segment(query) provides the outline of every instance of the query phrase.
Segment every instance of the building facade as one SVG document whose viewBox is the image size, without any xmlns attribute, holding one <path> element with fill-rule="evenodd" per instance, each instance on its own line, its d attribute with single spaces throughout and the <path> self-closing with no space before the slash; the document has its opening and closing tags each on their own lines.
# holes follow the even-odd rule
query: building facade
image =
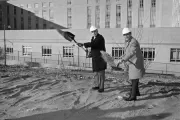
<svg viewBox="0 0 180 120">
<path fill-rule="evenodd" d="M 62 63 L 66 66 L 80 66 L 86 68 L 91 66 L 91 58 L 86 58 L 86 52 L 81 48 L 77 46 L 74 42 L 69 42 L 56 30 L 6 30 L 6 54 L 10 60 L 22 61 L 27 62 L 27 61 L 32 62 L 36 62 L 52 64 L 58 64 Z M 180 41 L 179 28 L 175 28 L 169 27 L 171 28 L 132 28 L 132 32 L 134 37 L 140 42 L 142 52 L 144 57 L 146 69 L 156 73 L 158 72 L 163 73 L 180 73 Z M 122 28 L 103 29 L 99 28 L 99 33 L 103 35 L 105 39 L 107 53 L 114 57 L 114 59 L 119 59 L 124 53 L 124 38 L 121 33 Z M 82 43 L 89 42 L 92 36 L 88 29 L 69 29 L 70 32 L 76 35 L 75 40 Z M 0 30 L 0 47 L 4 48 L 3 47 L 4 39 L 4 32 Z M 65 31 L 68 29 L 64 29 Z"/>
<path fill-rule="evenodd" d="M 119 59 L 124 53 L 124 39 L 121 33 L 123 27 L 131 27 L 133 35 L 140 43 L 142 52 L 144 56 L 144 59 L 147 63 L 148 70 L 163 72 L 170 72 L 176 70 L 180 70 L 180 43 L 179 29 L 171 27 L 178 23 L 177 14 L 173 11 L 177 11 L 178 7 L 174 7 L 176 1 L 170 0 L 7 0 L 0 0 L 0 47 L 2 47 L 6 40 L 6 53 L 12 60 L 50 63 L 54 63 L 58 64 L 62 63 L 66 65 L 73 65 L 87 67 L 91 67 L 91 58 L 86 58 L 86 52 L 82 49 L 78 47 L 75 43 L 67 41 L 63 36 L 58 33 L 57 29 L 60 29 L 64 31 L 69 31 L 76 35 L 75 39 L 79 42 L 86 42 L 90 41 L 92 35 L 89 31 L 89 26 L 94 25 L 98 28 L 100 33 L 105 37 L 107 52 L 112 55 L 115 59 Z"/>
<path fill-rule="evenodd" d="M 0 27 L 2 30 L 2 26 L 5 22 L 6 26 L 6 29 L 20 30 L 25 29 L 53 29 L 58 27 L 61 28 L 84 29 L 89 28 L 92 24 L 99 28 L 119 28 L 128 27 L 132 28 L 143 27 L 145 28 L 150 27 L 172 27 L 172 14 L 173 0 L 0 0 L 0 9 L 1 13 L 0 22 Z"/>
<path fill-rule="evenodd" d="M 172 15 L 172 27 L 180 27 L 180 0 L 173 0 L 173 4 Z"/>
</svg>

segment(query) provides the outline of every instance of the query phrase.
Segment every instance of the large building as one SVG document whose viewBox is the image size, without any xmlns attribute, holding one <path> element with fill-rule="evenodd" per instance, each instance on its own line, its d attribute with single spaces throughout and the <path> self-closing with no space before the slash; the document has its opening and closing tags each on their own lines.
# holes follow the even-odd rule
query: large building
<svg viewBox="0 0 180 120">
<path fill-rule="evenodd" d="M 141 47 L 148 70 L 155 72 L 168 73 L 180 72 L 180 38 L 179 34 L 180 28 L 174 28 L 179 22 L 179 17 L 177 11 L 179 7 L 177 7 L 177 0 L 109 0 L 0 0 L 0 47 L 3 47 L 6 40 L 6 52 L 9 59 L 20 61 L 26 61 L 58 64 L 62 63 L 67 66 L 76 66 L 91 67 L 91 58 L 86 58 L 86 52 L 82 49 L 74 44 L 76 43 L 67 41 L 57 30 L 61 29 L 63 31 L 69 31 L 76 35 L 75 38 L 78 42 L 88 42 L 91 38 L 91 33 L 89 32 L 89 28 L 92 24 L 99 28 L 99 32 L 105 37 L 107 52 L 112 55 L 115 59 L 119 59 L 124 52 L 124 38 L 121 33 L 123 27 L 127 27 L 131 28 L 134 37 L 141 43 Z"/>
<path fill-rule="evenodd" d="M 101 28 L 122 28 L 126 26 L 131 28 L 142 27 L 171 27 L 175 24 L 172 21 L 173 0 L 1 0 L 0 5 L 1 16 L 0 23 L 0 29 L 3 29 L 3 24 L 5 23 L 8 29 L 18 30 L 25 29 L 48 29 L 60 27 L 61 28 L 84 29 L 88 28 L 92 25 Z"/>
</svg>

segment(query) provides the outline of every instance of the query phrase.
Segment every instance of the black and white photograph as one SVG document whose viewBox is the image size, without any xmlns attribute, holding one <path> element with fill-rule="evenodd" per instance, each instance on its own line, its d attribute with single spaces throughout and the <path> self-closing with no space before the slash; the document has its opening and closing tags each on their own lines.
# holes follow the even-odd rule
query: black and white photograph
<svg viewBox="0 0 180 120">
<path fill-rule="evenodd" d="M 180 120 L 180 0 L 0 0 L 0 120 Z"/>
</svg>

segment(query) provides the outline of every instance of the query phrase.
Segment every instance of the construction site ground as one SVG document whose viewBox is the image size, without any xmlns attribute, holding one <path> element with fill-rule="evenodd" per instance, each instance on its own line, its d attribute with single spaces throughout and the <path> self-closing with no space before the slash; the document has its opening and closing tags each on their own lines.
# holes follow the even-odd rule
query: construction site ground
<svg viewBox="0 0 180 120">
<path fill-rule="evenodd" d="M 105 91 L 102 93 L 92 90 L 94 78 L 94 73 L 90 71 L 81 70 L 59 69 L 52 68 L 28 67 L 12 65 L 5 68 L 1 65 L 0 74 L 0 120 L 180 120 L 180 78 L 172 75 L 151 74 L 147 74 L 141 79 L 139 84 L 141 96 L 137 96 L 137 101 L 124 101 L 121 97 L 127 95 L 130 87 L 127 83 L 128 78 L 126 73 L 114 72 L 106 72 Z"/>
</svg>

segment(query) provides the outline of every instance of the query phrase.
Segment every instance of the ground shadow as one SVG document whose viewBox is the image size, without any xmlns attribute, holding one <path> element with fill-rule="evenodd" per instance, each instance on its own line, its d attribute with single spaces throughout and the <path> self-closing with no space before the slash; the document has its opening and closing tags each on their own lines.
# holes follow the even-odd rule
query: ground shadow
<svg viewBox="0 0 180 120">
<path fill-rule="evenodd" d="M 144 98 L 138 99 L 139 100 L 155 99 L 164 98 L 174 96 L 176 96 L 180 94 L 180 88 L 177 87 L 180 87 L 180 83 L 176 82 L 169 83 L 161 82 L 148 82 L 148 84 L 141 87 L 143 88 L 148 87 L 159 86 L 163 87 L 162 86 L 164 87 L 162 88 L 157 92 L 151 93 L 145 93 L 150 95 L 149 96 Z M 171 87 L 171 88 L 166 90 L 165 87 Z M 158 94 L 160 93 L 163 95 L 157 96 L 155 95 Z"/>
<path fill-rule="evenodd" d="M 96 108 L 88 109 L 88 110 L 83 108 L 79 109 L 63 110 L 52 112 L 40 114 L 18 118 L 12 119 L 5 119 L 8 120 L 53 120 L 85 120 L 83 119 L 89 120 L 87 119 L 92 120 L 98 119 L 101 120 L 113 120 L 115 119 L 110 117 L 106 117 L 104 116 L 113 113 L 117 114 L 121 114 L 121 112 L 132 111 L 142 109 L 143 109 L 147 106 L 141 105 L 139 106 L 130 106 L 123 108 L 110 109 L 106 110 L 102 110 L 98 108 Z M 132 118 L 141 118 L 141 119 L 150 117 L 151 118 L 155 115 L 152 115 L 148 116 L 137 116 Z M 169 116 L 171 114 L 164 114 L 164 116 L 160 114 L 164 118 Z M 129 120 L 131 120 L 131 118 L 126 118 Z M 117 113 L 118 112 L 120 113 Z"/>
<path fill-rule="evenodd" d="M 145 89 L 147 87 L 160 86 L 164 88 L 160 88 L 161 89 L 157 92 L 152 93 L 150 92 L 146 92 L 145 94 L 141 94 L 141 96 L 146 95 L 150 94 L 149 95 L 148 97 L 138 99 L 138 100 L 142 100 L 155 99 L 164 98 L 174 96 L 176 96 L 180 94 L 180 88 L 177 87 L 180 87 L 180 83 L 178 82 L 173 82 L 169 83 L 165 82 L 154 82 L 150 81 L 150 82 L 147 83 L 149 84 L 145 84 L 141 83 L 139 86 L 140 89 Z M 129 92 L 131 87 L 130 85 L 120 85 L 118 86 L 105 88 L 105 92 L 111 92 L 119 90 L 121 94 L 122 93 L 125 92 Z M 157 96 L 155 95 L 158 94 L 160 93 L 163 95 Z M 170 89 L 166 90 L 165 88 L 168 87 L 170 87 Z"/>
</svg>

